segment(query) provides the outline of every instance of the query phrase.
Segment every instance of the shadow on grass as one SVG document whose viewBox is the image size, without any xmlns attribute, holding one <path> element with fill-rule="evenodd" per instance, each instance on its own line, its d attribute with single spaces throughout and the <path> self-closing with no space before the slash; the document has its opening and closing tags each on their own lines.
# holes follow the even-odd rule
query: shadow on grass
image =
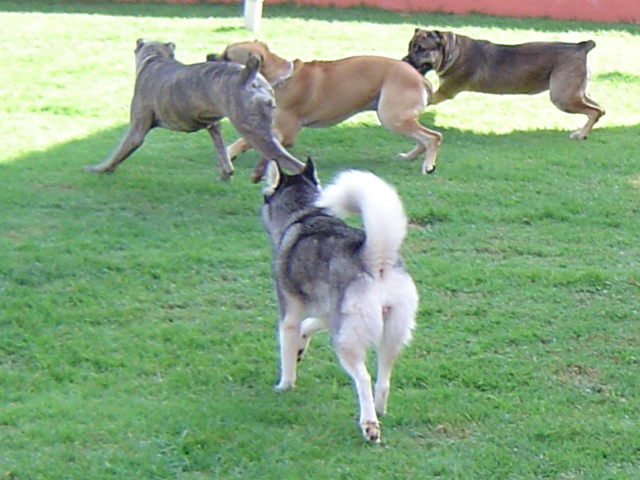
<svg viewBox="0 0 640 480">
<path fill-rule="evenodd" d="M 122 187 L 149 190 L 143 185 L 151 180 L 157 189 L 167 188 L 176 191 L 175 186 L 181 183 L 191 193 L 195 184 L 205 189 L 237 191 L 250 187 L 258 191 L 259 186 L 252 186 L 250 176 L 258 155 L 254 150 L 241 155 L 235 162 L 235 174 L 230 182 L 221 181 L 215 150 L 206 132 L 187 134 L 158 129 L 152 130 L 141 147 L 113 173 L 97 174 L 84 171 L 85 166 L 99 163 L 115 148 L 127 127 L 123 125 L 87 137 L 54 146 L 44 151 L 32 152 L 0 165 L 0 175 L 12 188 L 27 194 L 26 185 L 42 183 L 66 188 L 71 184 L 81 188 L 92 188 L 107 184 L 109 189 Z M 615 168 L 623 161 L 633 165 L 637 151 L 637 133 L 640 125 L 617 127 L 595 127 L 587 141 L 574 141 L 567 138 L 570 132 L 565 130 L 536 130 L 518 131 L 502 134 L 489 134 L 439 126 L 435 111 L 426 111 L 421 118 L 421 123 L 442 133 L 443 139 L 438 158 L 438 168 L 435 177 L 452 177 L 479 166 L 486 168 L 496 159 L 531 159 L 561 164 L 571 158 L 580 159 Z M 309 155 L 315 160 L 322 178 L 327 181 L 328 175 L 345 168 L 366 169 L 399 177 L 409 175 L 426 181 L 433 177 L 419 175 L 420 161 L 406 162 L 394 159 L 395 154 L 410 150 L 413 145 L 412 140 L 394 134 L 376 124 L 347 122 L 332 128 L 302 130 L 295 146 L 289 150 L 303 162 Z M 237 133 L 225 121 L 223 134 L 227 144 L 237 138 Z"/>
<path fill-rule="evenodd" d="M 382 24 L 401 24 L 409 22 L 418 26 L 452 30 L 468 27 L 477 27 L 515 29 L 532 29 L 536 31 L 554 33 L 563 33 L 568 30 L 589 33 L 596 31 L 621 31 L 640 36 L 640 26 L 631 24 L 564 21 L 548 19 L 520 19 L 473 14 L 464 16 L 436 13 L 403 13 L 359 6 L 340 9 L 329 7 L 296 6 L 292 4 L 265 5 L 263 12 L 264 18 L 298 18 L 309 20 L 351 22 L 368 22 Z M 189 5 L 145 2 L 137 3 L 121 3 L 100 1 L 70 2 L 43 0 L 33 0 L 29 2 L 14 1 L 0 1 L 0 11 L 32 13 L 102 14 L 114 16 L 173 17 L 178 18 L 236 17 L 242 15 L 242 4 L 224 5 L 203 2 Z"/>
</svg>

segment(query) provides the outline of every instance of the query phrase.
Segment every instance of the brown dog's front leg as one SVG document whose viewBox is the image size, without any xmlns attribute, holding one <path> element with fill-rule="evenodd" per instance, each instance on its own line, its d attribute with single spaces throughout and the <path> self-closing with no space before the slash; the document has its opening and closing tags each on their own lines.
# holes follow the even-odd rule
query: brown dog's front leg
<svg viewBox="0 0 640 480">
<path fill-rule="evenodd" d="M 207 130 L 211 137 L 218 153 L 218 160 L 221 171 L 223 180 L 229 180 L 233 173 L 234 169 L 229 159 L 220 128 L 220 122 L 218 121 L 210 125 Z"/>
<path fill-rule="evenodd" d="M 92 172 L 113 172 L 117 167 L 121 163 L 125 160 L 136 150 L 141 146 L 148 131 L 148 129 L 144 130 L 137 128 L 130 127 L 122 139 L 115 151 L 105 160 L 99 164 L 85 167 L 86 170 Z"/>
</svg>

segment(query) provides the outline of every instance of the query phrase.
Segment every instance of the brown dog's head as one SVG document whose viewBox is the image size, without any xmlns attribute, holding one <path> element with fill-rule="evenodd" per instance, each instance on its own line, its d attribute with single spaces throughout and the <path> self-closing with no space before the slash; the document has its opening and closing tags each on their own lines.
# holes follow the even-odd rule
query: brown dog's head
<svg viewBox="0 0 640 480">
<path fill-rule="evenodd" d="M 418 28 L 416 28 L 413 36 L 409 44 L 408 55 L 402 59 L 411 65 L 424 75 L 430 70 L 434 70 L 438 73 L 445 69 L 453 54 L 454 35 L 450 32 L 430 31 Z"/>
</svg>

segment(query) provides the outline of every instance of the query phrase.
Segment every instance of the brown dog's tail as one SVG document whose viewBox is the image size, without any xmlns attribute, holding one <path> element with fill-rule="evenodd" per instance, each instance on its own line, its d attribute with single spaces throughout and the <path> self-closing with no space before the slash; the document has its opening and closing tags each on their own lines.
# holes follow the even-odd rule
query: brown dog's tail
<svg viewBox="0 0 640 480">
<path fill-rule="evenodd" d="M 595 49 L 596 43 L 592 40 L 588 40 L 586 41 L 580 42 L 578 45 L 583 48 L 584 48 L 586 53 L 590 52 L 594 47 Z"/>
</svg>

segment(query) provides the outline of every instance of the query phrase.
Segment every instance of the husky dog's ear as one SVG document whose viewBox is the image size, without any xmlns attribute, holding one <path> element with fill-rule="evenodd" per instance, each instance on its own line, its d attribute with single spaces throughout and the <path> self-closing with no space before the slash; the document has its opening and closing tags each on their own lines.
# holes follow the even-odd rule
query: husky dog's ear
<svg viewBox="0 0 640 480">
<path fill-rule="evenodd" d="M 280 182 L 281 176 L 280 170 L 278 165 L 276 161 L 269 160 L 267 164 L 265 178 L 265 186 L 263 190 L 263 195 L 266 197 L 271 196 L 276 190 Z"/>
<path fill-rule="evenodd" d="M 302 176 L 307 178 L 312 181 L 313 184 L 318 185 L 320 184 L 319 180 L 316 175 L 315 166 L 310 156 L 308 156 L 307 161 L 303 170 L 301 173 Z"/>
<path fill-rule="evenodd" d="M 136 42 L 136 47 L 134 51 L 134 53 L 136 53 L 143 47 L 145 43 L 144 39 L 140 38 L 138 38 Z"/>
</svg>

